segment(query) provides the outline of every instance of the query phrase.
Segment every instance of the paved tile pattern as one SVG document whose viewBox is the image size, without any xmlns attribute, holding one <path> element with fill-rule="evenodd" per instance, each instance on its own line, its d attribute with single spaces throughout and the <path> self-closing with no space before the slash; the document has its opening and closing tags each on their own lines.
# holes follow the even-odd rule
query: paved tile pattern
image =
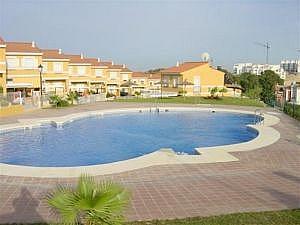
<svg viewBox="0 0 300 225">
<path fill-rule="evenodd" d="M 123 173 L 96 177 L 100 179 L 111 179 L 126 186 L 132 192 L 132 201 L 126 213 L 128 220 L 147 220 L 161 218 L 177 218 L 216 215 L 237 212 L 276 210 L 300 207 L 300 140 L 296 137 L 300 132 L 300 123 L 283 114 L 279 115 L 281 122 L 274 126 L 281 134 L 281 139 L 273 145 L 260 149 L 248 152 L 240 152 L 232 153 L 241 161 L 225 163 L 155 166 Z M 44 179 L 0 176 L 0 223 L 15 222 L 33 222 L 52 221 L 55 217 L 45 202 L 45 195 L 58 184 L 74 184 L 75 179 Z M 48 111 L 38 112 L 40 116 L 51 113 Z M 6 123 L 13 122 L 16 118 L 7 118 Z M 110 104 L 106 107 L 121 107 L 117 104 Z M 91 106 L 92 110 L 104 106 Z M 58 113 L 71 113 L 70 109 Z M 85 106 L 82 110 L 89 110 L 88 106 Z M 21 117 L 31 117 L 30 113 Z M 52 111 L 56 116 L 58 111 Z"/>
</svg>

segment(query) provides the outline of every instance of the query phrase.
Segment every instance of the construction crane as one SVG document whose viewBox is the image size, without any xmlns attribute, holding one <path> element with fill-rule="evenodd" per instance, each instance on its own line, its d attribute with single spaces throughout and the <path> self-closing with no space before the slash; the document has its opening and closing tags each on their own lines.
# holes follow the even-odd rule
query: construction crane
<svg viewBox="0 0 300 225">
<path fill-rule="evenodd" d="M 269 60 L 269 50 L 271 46 L 270 45 L 268 42 L 264 43 L 255 42 L 254 44 L 258 45 L 262 47 L 266 48 L 266 63 L 268 66 Z"/>
</svg>

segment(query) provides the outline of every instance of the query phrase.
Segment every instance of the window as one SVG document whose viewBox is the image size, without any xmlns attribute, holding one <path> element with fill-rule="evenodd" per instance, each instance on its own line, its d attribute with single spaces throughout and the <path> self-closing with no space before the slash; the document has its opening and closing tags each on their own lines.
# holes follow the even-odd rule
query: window
<svg viewBox="0 0 300 225">
<path fill-rule="evenodd" d="M 103 75 L 103 70 L 99 69 L 96 69 L 95 71 L 95 75 L 98 77 L 102 77 Z"/>
<path fill-rule="evenodd" d="M 55 73 L 62 73 L 63 71 L 63 64 L 60 62 L 54 62 L 53 65 L 53 69 Z"/>
<path fill-rule="evenodd" d="M 112 80 L 116 80 L 117 78 L 117 72 L 110 72 L 110 79 Z"/>
<path fill-rule="evenodd" d="M 128 74 L 123 74 L 122 77 L 123 80 L 126 81 L 128 80 Z"/>
<path fill-rule="evenodd" d="M 145 83 L 145 80 L 140 80 L 140 83 L 143 84 Z"/>
<path fill-rule="evenodd" d="M 35 58 L 33 57 L 23 57 L 23 59 L 22 64 L 23 68 L 28 69 L 33 69 L 37 67 L 35 64 Z"/>
<path fill-rule="evenodd" d="M 84 66 L 80 66 L 79 68 L 78 66 L 78 72 L 77 70 L 78 74 L 79 75 L 85 75 L 86 71 L 86 68 Z"/>
<path fill-rule="evenodd" d="M 15 57 L 7 57 L 7 65 L 9 69 L 11 68 L 15 68 L 19 67 L 19 62 L 17 58 Z"/>
<path fill-rule="evenodd" d="M 45 62 L 46 63 L 42 63 L 44 73 L 45 72 L 47 72 L 48 66 L 49 65 Z"/>
</svg>

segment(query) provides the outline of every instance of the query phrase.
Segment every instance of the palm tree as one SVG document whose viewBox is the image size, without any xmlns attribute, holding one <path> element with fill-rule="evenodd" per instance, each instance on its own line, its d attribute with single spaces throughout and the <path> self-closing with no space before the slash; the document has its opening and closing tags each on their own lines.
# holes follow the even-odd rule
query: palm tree
<svg viewBox="0 0 300 225">
<path fill-rule="evenodd" d="M 59 187 L 47 196 L 47 202 L 54 210 L 60 214 L 62 223 L 71 225 L 76 224 L 97 225 L 95 224 L 116 225 L 122 224 L 124 220 L 122 213 L 129 200 L 129 193 L 122 187 L 109 181 L 95 182 L 93 177 L 86 175 L 82 175 L 79 179 L 77 186 L 74 188 L 66 186 L 61 186 Z"/>
</svg>

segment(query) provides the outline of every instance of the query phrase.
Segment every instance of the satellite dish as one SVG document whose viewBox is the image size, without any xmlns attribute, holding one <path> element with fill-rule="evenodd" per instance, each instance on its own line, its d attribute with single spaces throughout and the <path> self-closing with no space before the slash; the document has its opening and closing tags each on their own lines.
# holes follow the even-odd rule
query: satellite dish
<svg viewBox="0 0 300 225">
<path fill-rule="evenodd" d="M 202 61 L 207 62 L 210 60 L 210 57 L 208 53 L 206 52 L 202 54 L 201 57 Z"/>
</svg>

